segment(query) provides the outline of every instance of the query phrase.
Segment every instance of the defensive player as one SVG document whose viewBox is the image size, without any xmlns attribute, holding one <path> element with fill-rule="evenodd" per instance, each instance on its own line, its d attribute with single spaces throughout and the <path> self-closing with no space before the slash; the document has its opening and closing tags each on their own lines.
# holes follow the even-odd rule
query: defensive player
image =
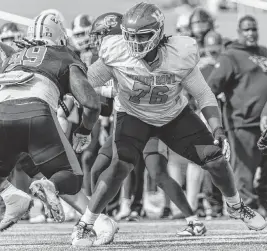
<svg viewBox="0 0 267 251">
<path fill-rule="evenodd" d="M 227 203 L 229 215 L 234 218 L 243 220 L 249 229 L 260 230 L 266 227 L 266 222 L 259 214 L 248 207 L 242 202 L 236 188 L 231 167 L 228 162 L 230 154 L 229 144 L 223 130 L 217 102 L 215 97 L 206 83 L 197 65 L 199 57 L 196 41 L 188 37 L 166 37 L 163 32 L 164 22 L 164 17 L 161 11 L 155 5 L 146 3 L 139 3 L 126 12 L 123 18 L 122 27 L 123 35 L 104 37 L 100 51 L 100 59 L 87 70 L 88 81 L 94 86 L 100 86 L 105 84 L 109 79 L 114 78 L 118 80 L 118 93 L 117 97 L 114 139 L 113 150 L 113 158 L 110 166 L 100 176 L 96 189 L 91 198 L 89 206 L 82 218 L 83 229 L 79 233 L 84 240 L 89 240 L 92 227 L 98 215 L 117 192 L 125 178 L 131 171 L 138 160 L 150 136 L 157 136 L 175 152 L 206 169 L 211 175 L 213 182 L 221 191 Z M 182 92 L 184 88 L 195 98 L 212 131 L 211 134 L 202 121 L 188 106 L 188 102 Z M 88 246 L 93 242 L 88 241 Z M 86 230 L 87 234 L 83 235 Z"/>
<path fill-rule="evenodd" d="M 64 214 L 57 194 L 66 194 L 73 195 L 80 191 L 82 183 L 82 172 L 72 148 L 58 124 L 55 112 L 58 106 L 58 100 L 70 91 L 84 108 L 83 113 L 83 121 L 76 133 L 77 143 L 77 148 L 82 148 L 84 137 L 78 137 L 84 134 L 88 136 L 99 114 L 100 108 L 99 100 L 95 92 L 88 82 L 86 76 L 86 68 L 74 52 L 67 47 L 67 38 L 65 30 L 60 21 L 52 14 L 42 14 L 36 18 L 28 29 L 27 40 L 19 45 L 24 48 L 5 60 L 2 71 L 0 97 L 0 133 L 1 137 L 0 150 L 0 194 L 6 205 L 6 213 L 0 227 L 2 231 L 15 223 L 29 208 L 31 204 L 31 198 L 11 185 L 6 179 L 13 167 L 13 162 L 20 153 L 28 153 L 35 165 L 33 172 L 43 174 L 50 180 L 39 180 L 32 183 L 30 188 L 33 194 L 40 198 L 52 212 L 55 219 L 60 222 L 64 220 Z"/>
</svg>

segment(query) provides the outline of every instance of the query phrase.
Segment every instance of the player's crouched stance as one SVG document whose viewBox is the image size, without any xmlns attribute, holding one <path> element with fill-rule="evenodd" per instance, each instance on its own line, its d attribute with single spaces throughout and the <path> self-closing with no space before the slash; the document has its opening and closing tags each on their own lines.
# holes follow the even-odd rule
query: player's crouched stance
<svg viewBox="0 0 267 251">
<path fill-rule="evenodd" d="M 196 41 L 188 37 L 179 36 L 167 37 L 163 35 L 164 17 L 161 11 L 154 4 L 140 3 L 131 8 L 123 17 L 122 24 L 122 35 L 105 37 L 102 42 L 99 54 L 100 59 L 88 68 L 87 74 L 89 82 L 95 87 L 104 85 L 111 78 L 116 79 L 118 88 L 114 130 L 113 158 L 111 164 L 100 176 L 95 190 L 91 197 L 86 213 L 81 217 L 89 226 L 94 224 L 99 214 L 116 194 L 121 186 L 123 181 L 134 168 L 150 137 L 156 136 L 175 152 L 206 169 L 210 173 L 213 182 L 221 191 L 227 203 L 229 213 L 231 217 L 242 220 L 249 229 L 261 230 L 267 226 L 264 218 L 245 205 L 241 199 L 235 185 L 232 169 L 228 161 L 230 156 L 229 144 L 222 128 L 221 119 L 216 99 L 204 79 L 197 65 L 199 57 Z M 211 129 L 212 135 L 203 122 L 188 106 L 188 101 L 183 93 L 183 88 L 196 99 L 200 109 Z M 81 242 L 89 238 L 81 230 L 76 234 Z"/>
<path fill-rule="evenodd" d="M 83 175 L 79 164 L 72 147 L 61 129 L 56 116 L 56 111 L 58 107 L 58 100 L 67 93 L 71 93 L 84 108 L 82 123 L 77 133 L 89 135 L 92 128 L 99 115 L 100 105 L 97 95 L 86 79 L 86 68 L 76 54 L 67 47 L 67 38 L 65 30 L 60 21 L 52 14 L 42 14 L 35 19 L 28 29 L 27 39 L 18 45 L 22 48 L 5 60 L 0 78 L 0 186 L 0 193 L 6 205 L 6 210 L 4 218 L 0 224 L 0 231 L 4 230 L 16 223 L 30 208 L 32 204 L 31 197 L 13 186 L 6 179 L 12 170 L 20 153 L 27 153 L 35 165 L 30 176 L 36 178 L 40 173 L 48 179 L 35 180 L 30 187 L 31 193 L 42 200 L 56 221 L 60 222 L 64 221 L 64 213 L 58 195 L 76 195 L 81 189 Z"/>
</svg>

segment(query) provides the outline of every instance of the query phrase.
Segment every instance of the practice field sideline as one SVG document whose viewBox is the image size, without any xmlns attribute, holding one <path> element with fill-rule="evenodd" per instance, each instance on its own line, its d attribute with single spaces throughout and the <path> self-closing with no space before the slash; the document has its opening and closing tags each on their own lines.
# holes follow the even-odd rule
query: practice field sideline
<svg viewBox="0 0 267 251">
<path fill-rule="evenodd" d="M 184 251 L 191 251 L 195 250 L 200 251 L 209 250 L 232 251 L 236 250 L 249 251 L 260 251 L 267 250 L 267 229 L 259 232 L 247 230 L 246 226 L 242 222 L 235 220 L 220 220 L 206 221 L 206 225 L 208 229 L 206 236 L 200 237 L 177 237 L 174 233 L 178 230 L 182 230 L 185 226 L 185 221 L 176 221 L 148 220 L 150 221 L 132 222 L 134 223 L 124 222 L 119 223 L 120 231 L 116 236 L 113 244 L 98 247 L 84 248 L 72 248 L 70 244 L 71 243 L 70 236 L 74 223 L 53 224 L 29 224 L 23 222 L 14 226 L 10 229 L 0 234 L 0 250 L 8 251 L 8 250 L 31 251 L 47 250 L 51 251 L 84 250 L 113 250 L 117 251 L 122 250 L 130 250 L 169 251 L 175 250 Z"/>
</svg>

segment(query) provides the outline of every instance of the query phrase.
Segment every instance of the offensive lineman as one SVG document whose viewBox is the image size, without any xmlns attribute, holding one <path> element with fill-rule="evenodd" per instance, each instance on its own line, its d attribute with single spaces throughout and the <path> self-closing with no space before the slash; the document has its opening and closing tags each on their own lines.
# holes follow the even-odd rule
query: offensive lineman
<svg viewBox="0 0 267 251">
<path fill-rule="evenodd" d="M 100 59 L 89 68 L 87 74 L 89 83 L 96 87 L 103 85 L 110 79 L 114 78 L 118 80 L 118 89 L 117 102 L 115 106 L 116 112 L 113 151 L 113 158 L 110 166 L 101 174 L 96 189 L 91 198 L 90 204 L 83 217 L 84 224 L 75 235 L 88 245 L 92 245 L 93 234 L 91 230 L 96 219 L 100 213 L 117 192 L 124 180 L 137 162 L 150 136 L 157 136 L 169 147 L 177 153 L 204 168 L 210 173 L 214 184 L 220 189 L 227 203 L 229 215 L 234 218 L 243 220 L 249 229 L 260 230 L 266 227 L 266 222 L 262 217 L 244 204 L 237 191 L 231 167 L 228 162 L 230 155 L 229 144 L 223 130 L 217 102 L 215 97 L 206 83 L 197 65 L 199 57 L 196 41 L 188 37 L 166 37 L 163 32 L 164 22 L 164 17 L 161 11 L 154 4 L 139 3 L 126 12 L 123 18 L 122 27 L 123 35 L 108 37 L 104 38 L 100 51 Z M 197 101 L 200 109 L 212 130 L 211 134 L 200 118 L 187 106 L 188 102 L 182 91 L 184 87 Z"/>
</svg>

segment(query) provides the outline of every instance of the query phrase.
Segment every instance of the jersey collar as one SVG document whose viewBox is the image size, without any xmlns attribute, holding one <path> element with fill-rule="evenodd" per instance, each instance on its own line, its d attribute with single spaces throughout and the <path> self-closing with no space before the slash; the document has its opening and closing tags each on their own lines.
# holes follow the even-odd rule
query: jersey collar
<svg viewBox="0 0 267 251">
<path fill-rule="evenodd" d="M 143 59 L 141 59 L 141 61 L 146 68 L 149 72 L 153 72 L 153 71 L 161 66 L 163 60 L 162 51 L 163 50 L 159 49 L 157 55 L 156 59 L 150 64 L 149 64 Z"/>
</svg>

